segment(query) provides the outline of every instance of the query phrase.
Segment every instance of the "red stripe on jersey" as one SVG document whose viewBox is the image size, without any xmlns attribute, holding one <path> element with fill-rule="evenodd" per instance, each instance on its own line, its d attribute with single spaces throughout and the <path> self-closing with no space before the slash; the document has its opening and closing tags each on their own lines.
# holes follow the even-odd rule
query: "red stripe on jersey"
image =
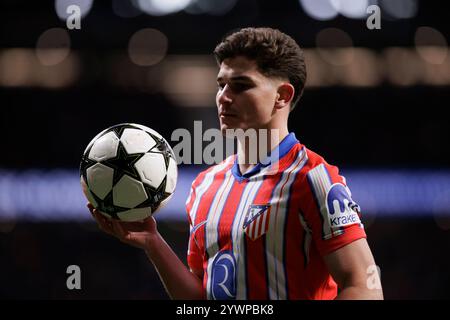
<svg viewBox="0 0 450 320">
<path fill-rule="evenodd" d="M 191 186 L 191 192 L 190 196 L 189 201 L 186 205 L 186 209 L 189 214 L 189 211 L 190 213 L 196 197 L 196 188 L 203 182 L 206 175 L 210 170 L 206 170 L 202 172 L 201 172 L 193 182 Z M 188 213 L 189 221 L 190 221 L 190 216 Z"/>
<path fill-rule="evenodd" d="M 208 213 L 212 204 L 215 195 L 222 184 L 222 183 L 229 168 L 227 165 L 227 169 L 222 170 L 216 174 L 213 182 L 208 189 L 203 195 L 198 207 L 195 220 L 195 225 L 205 222 L 208 217 Z M 203 287 L 206 288 L 207 284 L 207 274 L 208 258 L 206 248 L 205 250 L 206 233 L 205 231 L 206 223 L 197 230 L 195 235 L 194 235 L 198 242 L 198 246 L 200 251 L 203 255 L 203 271 L 204 269 Z"/>
<path fill-rule="evenodd" d="M 312 154 L 305 148 L 308 155 L 308 161 L 300 171 L 292 187 L 296 192 L 291 193 L 288 220 L 286 227 L 286 234 L 290 236 L 286 240 L 285 260 L 286 266 L 286 278 L 288 285 L 288 299 L 332 299 L 336 296 L 337 290 L 337 285 L 331 277 L 323 260 L 316 248 L 312 239 L 309 252 L 308 264 L 305 266 L 305 260 L 304 243 L 306 235 L 304 228 L 301 224 L 299 214 L 305 211 L 309 213 L 314 212 L 315 216 L 314 222 L 319 226 L 315 227 L 309 223 L 313 220 L 308 215 L 304 216 L 307 224 L 313 231 L 313 236 L 317 239 L 322 238 L 321 225 L 321 215 L 313 200 L 314 196 L 309 188 L 304 186 L 307 185 L 306 178 L 307 172 L 318 164 L 322 163 L 323 159 L 317 159 L 317 154 Z M 310 275 L 305 278 L 305 274 Z"/>
<path fill-rule="evenodd" d="M 193 267 L 202 265 L 205 272 L 206 272 L 207 260 L 205 257 L 205 223 L 212 201 L 208 201 L 208 199 L 213 199 L 214 196 L 221 184 L 227 171 L 229 171 L 234 161 L 229 161 L 231 162 L 215 174 L 212 183 L 202 195 L 197 194 L 196 189 L 205 182 L 206 174 L 210 172 L 214 167 L 212 167 L 199 175 L 193 183 L 194 190 L 189 201 L 190 208 L 187 206 L 189 218 L 195 201 L 196 201 L 198 196 L 202 197 L 198 205 L 195 217 L 195 221 L 192 221 L 193 227 L 197 226 L 202 223 L 204 224 L 199 227 L 190 235 L 191 239 L 189 249 L 190 253 L 187 258 L 189 266 Z"/>
<path fill-rule="evenodd" d="M 233 248 L 232 237 L 232 228 L 229 227 L 233 225 L 233 221 L 236 215 L 222 214 L 220 218 L 218 226 L 219 244 L 219 248 L 226 250 L 230 250 Z M 225 204 L 222 212 L 236 212 L 237 208 L 238 208 L 243 191 L 247 184 L 247 181 L 239 182 L 232 178 L 233 183 L 234 183 L 230 192 L 227 200 Z"/>
<path fill-rule="evenodd" d="M 302 299 L 304 280 L 304 268 L 305 260 L 303 250 L 303 241 L 305 234 L 303 227 L 300 222 L 299 215 L 299 208 L 300 198 L 298 192 L 290 192 L 289 209 L 286 219 L 285 236 L 285 256 L 284 254 L 285 264 L 287 289 L 287 299 Z M 299 183 L 300 179 L 296 179 L 291 189 L 295 190 L 300 187 L 301 183 Z"/>
<path fill-rule="evenodd" d="M 199 204 L 197 210 L 195 219 L 194 226 L 206 221 L 207 217 L 215 195 L 222 184 L 225 178 L 226 171 L 222 170 L 216 174 L 216 177 L 213 182 L 210 186 L 205 192 L 202 196 L 202 199 Z M 202 252 L 204 252 L 205 246 L 205 227 L 203 226 L 196 231 L 194 236 L 197 240 L 198 245 Z"/>
<path fill-rule="evenodd" d="M 284 248 L 283 263 L 286 273 L 286 281 L 287 291 L 286 289 L 287 299 L 296 299 L 294 294 L 291 293 L 291 287 L 299 288 L 299 286 L 292 286 L 292 284 L 301 283 L 299 282 L 290 282 L 288 270 L 298 270 L 298 263 L 302 261 L 301 256 L 301 251 L 299 252 L 298 242 L 299 244 L 300 242 L 297 238 L 305 232 L 301 232 L 302 227 L 298 218 L 298 197 L 293 190 L 297 190 L 294 188 L 298 175 L 301 170 L 295 173 L 294 181 L 290 186 L 289 190 L 285 190 L 285 186 L 288 182 L 291 175 L 299 166 L 303 165 L 301 160 L 289 173 L 281 188 L 280 198 L 283 198 L 283 192 L 289 192 L 287 205 L 288 211 L 286 214 L 284 239 L 283 248 Z M 300 145 L 296 145 L 293 149 L 296 155 L 306 159 L 305 151 L 300 155 L 297 153 L 301 151 Z M 277 211 L 280 204 L 278 201 Z M 293 244 L 297 244 L 297 246 L 293 246 Z M 297 219 L 294 219 L 296 215 Z M 297 150 L 295 150 L 297 146 Z"/>
<path fill-rule="evenodd" d="M 265 235 L 253 241 L 246 236 L 246 253 L 247 257 L 246 261 L 247 273 L 247 295 L 248 299 L 261 299 L 259 300 L 269 299 L 267 278 L 268 274 L 266 256 Z M 297 143 L 280 161 L 280 167 L 277 175 L 270 175 L 266 177 L 253 203 L 254 204 L 268 204 L 271 200 L 273 191 L 281 181 L 283 171 L 287 169 L 296 159 L 301 149 L 301 145 Z M 268 210 L 270 210 L 264 225 L 267 231 L 270 221 L 269 216 L 277 212 L 280 202 L 276 203 L 277 208 L 268 207 Z M 278 197 L 283 198 L 283 192 L 289 192 L 292 190 L 283 190 L 292 172 L 290 172 L 283 183 L 280 196 Z"/>
<path fill-rule="evenodd" d="M 304 248 L 306 237 L 306 232 L 300 221 L 300 215 L 301 211 L 300 204 L 305 201 L 305 194 L 298 191 L 304 189 L 304 178 L 306 174 L 311 168 L 306 164 L 300 171 L 292 187 L 296 192 L 291 192 L 289 204 L 289 210 L 286 227 L 286 234 L 289 235 L 286 239 L 285 261 L 286 269 L 286 279 L 288 284 L 288 299 L 298 300 L 299 299 L 332 299 L 336 294 L 336 285 L 332 279 L 327 276 L 323 278 L 320 276 L 328 273 L 321 257 L 317 255 L 313 248 L 309 248 L 309 262 L 306 266 L 306 258 Z M 305 274 L 310 274 L 306 279 Z M 314 246 L 312 242 L 310 246 Z M 327 290 L 324 290 L 326 286 Z M 307 196 L 312 197 L 312 195 Z"/>
<path fill-rule="evenodd" d="M 248 299 L 257 299 L 264 300 L 268 299 L 267 290 L 268 285 L 266 276 L 267 274 L 267 268 L 265 254 L 265 235 L 264 235 L 252 241 L 247 235 L 245 239 L 246 261 L 247 289 L 247 295 Z M 253 202 L 255 205 L 262 204 L 260 205 L 268 204 L 271 198 L 272 192 L 271 192 L 279 181 L 279 179 L 265 179 L 261 186 L 257 195 Z M 268 218 L 265 223 L 268 227 L 269 220 Z M 270 206 L 267 210 L 271 210 Z"/>
</svg>

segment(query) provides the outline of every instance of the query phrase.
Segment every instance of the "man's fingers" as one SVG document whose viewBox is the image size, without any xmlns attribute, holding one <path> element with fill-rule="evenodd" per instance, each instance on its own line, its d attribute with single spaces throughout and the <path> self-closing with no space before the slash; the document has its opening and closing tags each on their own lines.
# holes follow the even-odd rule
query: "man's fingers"
<svg viewBox="0 0 450 320">
<path fill-rule="evenodd" d="M 120 222 L 111 220 L 111 223 L 112 229 L 117 236 L 121 239 L 125 239 L 127 234 L 127 232 L 125 231 L 120 223 Z"/>
<path fill-rule="evenodd" d="M 143 222 L 125 222 L 107 218 L 96 209 L 94 207 L 92 204 L 88 203 L 87 206 L 101 230 L 117 238 L 123 242 L 135 245 L 134 241 L 135 241 L 136 236 L 134 231 L 140 232 L 143 226 Z"/>
<path fill-rule="evenodd" d="M 112 227 L 116 236 L 120 239 L 119 240 L 123 242 L 134 246 L 139 247 L 140 246 L 136 243 L 137 239 L 136 235 L 140 233 L 138 232 L 133 232 L 128 229 L 124 224 L 124 222 L 118 221 L 112 221 Z"/>
<path fill-rule="evenodd" d="M 87 206 L 88 208 L 91 212 L 91 214 L 94 208 L 94 206 L 90 203 L 88 201 Z"/>
</svg>

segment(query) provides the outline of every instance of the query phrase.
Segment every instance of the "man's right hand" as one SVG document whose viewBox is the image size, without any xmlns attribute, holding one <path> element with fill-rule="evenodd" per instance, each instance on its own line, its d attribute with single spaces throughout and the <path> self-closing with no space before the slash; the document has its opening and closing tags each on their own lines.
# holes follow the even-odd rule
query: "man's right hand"
<svg viewBox="0 0 450 320">
<path fill-rule="evenodd" d="M 117 238 L 121 241 L 130 245 L 146 250 L 158 235 L 155 219 L 151 216 L 142 221 L 136 222 L 127 222 L 110 219 L 101 214 L 90 202 L 87 206 L 99 226 L 101 230 Z"/>
</svg>

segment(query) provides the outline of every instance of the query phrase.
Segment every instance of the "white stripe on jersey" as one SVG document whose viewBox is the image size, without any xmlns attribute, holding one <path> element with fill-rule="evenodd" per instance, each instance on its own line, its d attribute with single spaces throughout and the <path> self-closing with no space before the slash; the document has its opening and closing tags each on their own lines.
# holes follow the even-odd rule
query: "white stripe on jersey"
<svg viewBox="0 0 450 320">
<path fill-rule="evenodd" d="M 189 194 L 187 200 L 186 199 L 185 206 L 186 206 L 188 205 L 191 199 L 193 192 L 193 187 L 191 186 Z"/>
<path fill-rule="evenodd" d="M 241 300 L 246 299 L 247 292 L 246 283 L 246 256 L 244 244 L 245 236 L 243 226 L 248 208 L 253 202 L 263 182 L 262 176 L 261 178 L 247 183 L 244 190 L 233 222 L 232 229 L 233 253 L 236 258 L 237 269 L 236 288 L 236 299 Z"/>
<path fill-rule="evenodd" d="M 207 295 L 208 299 L 212 299 L 211 287 L 212 275 L 212 270 L 211 270 L 213 262 L 219 250 L 218 241 L 219 240 L 218 227 L 223 209 L 229 194 L 235 181 L 231 170 L 227 170 L 224 180 L 217 192 L 211 205 L 206 219 L 205 238 L 205 249 L 208 255 L 207 278 Z"/>
<path fill-rule="evenodd" d="M 190 230 L 190 235 L 192 232 L 195 224 L 195 220 L 199 204 L 201 199 L 203 195 L 209 188 L 214 180 L 216 173 L 224 169 L 233 159 L 233 157 L 229 157 L 223 163 L 212 168 L 205 176 L 202 181 L 196 188 L 196 197 L 193 204 L 192 208 L 189 213 L 191 221 Z M 191 187 L 190 195 L 186 202 L 186 206 L 189 202 L 193 192 L 193 188 Z M 190 253 L 190 241 L 189 239 L 188 252 L 188 256 Z"/>
<path fill-rule="evenodd" d="M 332 237 L 343 233 L 343 231 L 338 229 L 334 231 L 331 227 L 330 222 L 328 215 L 326 199 L 328 190 L 331 188 L 332 183 L 324 164 L 320 164 L 308 172 L 308 176 L 309 180 L 312 184 L 312 190 L 318 203 L 317 204 L 319 207 L 322 219 L 322 238 L 325 240 L 329 239 Z"/>
<path fill-rule="evenodd" d="M 205 248 L 209 257 L 215 256 L 219 249 L 219 235 L 217 231 L 220 220 L 221 214 L 228 198 L 228 196 L 231 191 L 234 182 L 234 178 L 231 170 L 227 170 L 226 174 L 222 184 L 217 191 L 212 202 L 206 218 L 205 239 Z"/>
<path fill-rule="evenodd" d="M 198 208 L 203 195 L 209 188 L 213 182 L 215 177 L 216 173 L 223 170 L 230 162 L 234 160 L 234 157 L 231 156 L 225 160 L 225 162 L 212 168 L 211 171 L 206 174 L 203 180 L 196 188 L 196 197 L 193 204 L 192 208 L 189 212 L 192 223 L 195 224 L 195 220 Z M 192 231 L 192 224 L 191 228 Z M 192 189 L 191 192 L 192 194 Z"/>
<path fill-rule="evenodd" d="M 266 221 L 265 220 L 268 213 L 269 212 L 265 212 L 265 213 L 259 215 L 255 221 L 253 222 L 247 227 L 248 229 L 247 231 L 250 238 L 255 239 L 258 232 L 264 228 L 264 224 L 261 224 L 262 220 Z M 265 210 L 269 211 L 271 209 L 269 208 Z"/>
<path fill-rule="evenodd" d="M 269 229 L 266 235 L 266 251 L 268 279 L 269 299 L 287 299 L 286 276 L 284 266 L 284 254 L 283 249 L 285 245 L 284 241 L 285 221 L 287 214 L 287 206 L 290 194 L 289 195 L 290 187 L 294 182 L 297 174 L 308 160 L 304 147 L 299 153 L 295 161 L 284 171 L 280 180 L 274 189 L 273 197 L 269 202 L 273 211 L 270 215 Z"/>
<path fill-rule="evenodd" d="M 301 212 L 300 211 L 299 216 L 300 222 L 304 229 L 304 237 L 303 250 L 305 257 L 305 264 L 306 266 L 309 262 L 309 254 L 310 246 L 312 238 L 312 231 L 311 229 L 306 222 Z"/>
</svg>

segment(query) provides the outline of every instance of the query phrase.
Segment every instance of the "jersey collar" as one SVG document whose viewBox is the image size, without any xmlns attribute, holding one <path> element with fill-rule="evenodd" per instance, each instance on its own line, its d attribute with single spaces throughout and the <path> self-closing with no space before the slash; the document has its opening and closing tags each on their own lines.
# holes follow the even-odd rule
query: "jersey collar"
<svg viewBox="0 0 450 320">
<path fill-rule="evenodd" d="M 237 154 L 235 157 L 234 163 L 232 169 L 232 173 L 235 178 L 240 182 L 258 173 L 261 169 L 266 167 L 278 161 L 286 155 L 292 148 L 295 144 L 299 143 L 294 133 L 292 132 L 287 135 L 271 153 L 262 163 L 259 163 L 249 171 L 244 174 L 241 173 L 239 167 Z"/>
</svg>

